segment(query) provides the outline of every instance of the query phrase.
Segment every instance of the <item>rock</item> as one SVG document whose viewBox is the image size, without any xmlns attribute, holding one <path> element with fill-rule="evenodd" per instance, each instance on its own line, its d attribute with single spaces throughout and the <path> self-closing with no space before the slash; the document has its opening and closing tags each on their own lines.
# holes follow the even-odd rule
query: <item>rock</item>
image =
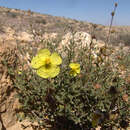
<svg viewBox="0 0 130 130">
<path fill-rule="evenodd" d="M 53 33 L 47 34 L 49 33 L 44 33 L 43 38 L 47 40 L 51 40 L 56 38 L 58 34 L 57 33 Z"/>
<path fill-rule="evenodd" d="M 29 42 L 33 41 L 33 35 L 30 34 L 26 32 L 22 32 L 18 34 L 18 38 L 17 36 L 16 39 L 24 42 Z"/>
<path fill-rule="evenodd" d="M 75 42 L 76 45 L 78 45 L 78 47 L 83 47 L 90 46 L 91 40 L 92 40 L 91 35 L 85 32 L 76 32 L 75 34 L 69 33 L 68 32 L 65 36 L 64 35 L 62 39 L 63 39 L 61 43 L 59 48 L 63 48 L 61 47 L 65 46 L 69 47 L 68 46 L 71 42 L 71 41 Z"/>
<path fill-rule="evenodd" d="M 6 129 L 7 130 L 23 130 L 23 127 L 22 129 L 21 124 L 24 124 L 26 126 L 30 125 L 30 122 L 26 120 L 25 120 L 21 122 L 18 122 L 14 125 Z M 28 127 L 24 130 L 33 130 L 33 128 L 32 127 Z M 46 129 L 41 129 L 44 130 Z"/>
<path fill-rule="evenodd" d="M 0 120 L 0 130 L 2 130 L 2 124 Z"/>
<path fill-rule="evenodd" d="M 66 55 L 64 51 L 63 53 L 63 48 L 66 47 L 69 49 L 70 49 L 69 44 L 70 46 L 71 42 L 74 42 L 74 46 L 76 47 L 74 47 L 75 53 L 78 49 L 82 48 L 86 48 L 87 50 L 87 52 L 89 52 L 91 48 L 91 53 L 93 57 L 94 60 L 97 60 L 98 56 L 102 47 L 103 48 L 105 47 L 105 43 L 104 42 L 100 40 L 92 39 L 91 35 L 85 32 L 77 32 L 73 34 L 72 33 L 68 33 L 64 36 L 61 38 L 63 39 L 60 44 L 58 48 L 59 49 L 61 54 L 62 54 L 62 57 L 65 57 Z M 78 54 L 77 55 L 78 57 Z"/>
<path fill-rule="evenodd" d="M 8 76 L 6 65 L 5 67 L 2 63 L 2 61 L 6 59 L 8 61 L 8 65 L 10 65 L 14 66 L 15 59 L 14 52 L 11 50 L 9 51 L 5 46 L 5 48 L 0 46 L 0 54 L 3 54 L 1 55 L 0 56 L 0 72 L 1 76 L 0 83 L 0 110 L 2 123 L 6 128 L 15 124 L 16 120 L 16 115 L 14 110 L 13 107 L 14 104 L 16 99 L 15 100 L 14 94 L 15 96 L 15 92 L 14 90 L 12 81 L 9 75 Z M 11 47 L 9 48 L 11 49 Z M 7 54 L 6 52 L 7 50 Z"/>
<path fill-rule="evenodd" d="M 18 122 L 16 123 L 12 126 L 7 128 L 7 130 L 23 130 L 23 128 L 21 126 L 22 123 L 25 125 L 28 125 L 28 122 L 24 122 L 26 121 L 23 122 Z M 27 130 L 34 130 L 30 127 L 29 127 L 27 128 L 25 129 Z"/>
<path fill-rule="evenodd" d="M 99 125 L 96 129 L 96 130 L 100 130 L 101 128 Z"/>
<path fill-rule="evenodd" d="M 86 48 L 84 47 L 90 48 L 90 45 L 92 40 L 91 35 L 85 32 L 79 32 L 73 33 L 75 34 L 68 32 L 70 33 L 67 33 L 64 37 L 63 35 L 61 43 L 59 43 L 59 47 L 57 48 L 59 51 L 62 57 L 66 57 L 66 54 L 63 50 L 63 48 L 68 47 L 66 48 L 71 49 L 69 45 L 73 42 L 74 44 L 74 51 L 76 51 L 81 48 Z M 78 56 L 78 52 L 77 54 L 76 58 Z"/>
<path fill-rule="evenodd" d="M 15 33 L 15 30 L 10 27 L 4 27 L 4 30 L 6 34 L 10 37 L 13 37 Z"/>
</svg>

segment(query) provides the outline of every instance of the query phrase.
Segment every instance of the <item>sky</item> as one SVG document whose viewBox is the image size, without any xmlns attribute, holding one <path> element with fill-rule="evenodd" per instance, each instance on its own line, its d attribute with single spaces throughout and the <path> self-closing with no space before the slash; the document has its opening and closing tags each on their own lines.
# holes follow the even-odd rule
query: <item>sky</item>
<svg viewBox="0 0 130 130">
<path fill-rule="evenodd" d="M 110 24 L 111 16 L 111 12 L 113 11 L 114 7 L 114 3 L 117 2 L 118 4 L 116 11 L 115 17 L 114 18 L 113 25 L 130 25 L 130 0 L 0 0 L 0 6 L 11 8 L 14 8 L 24 10 L 28 10 L 30 9 L 31 11 L 38 12 L 42 14 L 47 14 L 55 16 L 59 16 L 67 18 L 71 18 L 73 19 L 85 21 L 98 24 L 108 25 Z"/>
</svg>

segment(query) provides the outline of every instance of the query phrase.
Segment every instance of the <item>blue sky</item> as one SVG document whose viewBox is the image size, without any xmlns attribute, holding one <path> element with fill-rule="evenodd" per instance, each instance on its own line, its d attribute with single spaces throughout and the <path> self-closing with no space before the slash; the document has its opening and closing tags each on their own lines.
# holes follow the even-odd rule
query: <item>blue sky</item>
<svg viewBox="0 0 130 130">
<path fill-rule="evenodd" d="M 33 11 L 42 13 L 43 14 L 49 14 L 55 16 L 63 16 L 67 18 L 78 19 L 76 20 L 81 20 L 94 23 L 108 25 L 110 24 L 111 15 L 110 14 L 112 11 L 114 7 L 114 3 L 117 2 L 118 2 L 118 6 L 116 12 L 116 16 L 115 14 L 113 25 L 130 25 L 130 0 L 0 0 L 0 6 L 2 6 L 10 8 L 15 8 L 24 10 L 28 10 L 29 9 Z"/>
</svg>

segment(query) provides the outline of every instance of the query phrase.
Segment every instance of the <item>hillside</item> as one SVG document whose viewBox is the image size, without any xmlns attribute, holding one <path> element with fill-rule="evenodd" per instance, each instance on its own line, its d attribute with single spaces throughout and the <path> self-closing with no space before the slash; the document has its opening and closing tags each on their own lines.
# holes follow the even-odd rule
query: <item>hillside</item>
<svg viewBox="0 0 130 130">
<path fill-rule="evenodd" d="M 25 11 L 16 9 L 12 9 L 1 7 L 0 8 L 0 35 L 1 37 L 7 32 L 6 29 L 9 28 L 15 33 L 12 35 L 17 35 L 22 32 L 25 32 L 31 34 L 35 31 L 35 32 L 43 34 L 45 33 L 49 34 L 52 33 L 56 33 L 59 35 L 63 35 L 67 32 L 74 31 L 80 31 L 87 32 L 95 36 L 96 38 L 96 39 L 105 41 L 108 33 L 109 28 L 110 27 L 101 25 L 85 22 L 86 21 L 81 21 L 59 17 L 32 12 L 31 10 Z M 130 45 L 130 26 L 113 26 L 111 32 L 111 38 L 110 42 L 113 44 L 117 44 L 122 43 L 126 45 Z"/>
<path fill-rule="evenodd" d="M 24 120 L 24 122 L 19 123 L 15 114 L 20 112 L 22 117 L 21 104 L 20 100 L 16 99 L 16 94 L 19 89 L 15 86 L 19 86 L 25 82 L 25 85 L 32 89 L 35 84 L 33 81 L 41 84 L 41 80 L 36 82 L 31 76 L 28 72 L 32 71 L 31 61 L 38 50 L 42 48 L 47 48 L 56 51 L 60 54 L 63 59 L 63 63 L 68 63 L 72 60 L 67 59 L 68 57 L 79 62 L 84 63 L 83 67 L 84 71 L 79 75 L 79 79 L 83 79 L 84 85 L 79 85 L 87 88 L 85 79 L 91 82 L 87 85 L 91 85 L 90 89 L 94 90 L 94 96 L 89 97 L 95 97 L 95 94 L 96 91 L 102 89 L 103 86 L 98 83 L 97 81 L 103 80 L 105 76 L 109 78 L 108 85 L 111 85 L 111 82 L 119 82 L 115 76 L 117 70 L 120 74 L 119 76 L 126 82 L 130 83 L 130 45 L 130 26 L 113 26 L 111 30 L 110 40 L 109 42 L 110 46 L 106 44 L 106 40 L 108 35 L 109 27 L 107 26 L 80 21 L 62 17 L 58 17 L 45 14 L 35 13 L 30 10 L 26 11 L 22 10 L 0 7 L 0 130 L 4 129 L 9 130 L 22 130 L 21 123 L 27 126 L 31 126 L 29 121 Z M 128 103 L 127 87 L 130 87 L 121 82 L 122 88 L 118 90 L 119 94 L 122 92 L 123 99 L 126 104 Z M 104 68 L 102 72 L 103 73 L 99 73 L 102 69 L 97 68 L 100 66 L 105 66 L 103 65 L 108 62 L 110 64 L 106 64 L 108 69 Z M 99 79 L 96 78 L 98 73 L 100 74 L 104 74 L 102 79 L 99 75 Z M 75 52 L 76 59 L 71 55 L 70 51 Z M 67 76 L 63 80 L 61 76 L 61 80 L 60 82 L 65 79 L 67 83 L 74 80 L 66 80 Z M 109 89 L 114 88 L 113 87 L 107 87 L 106 91 L 109 95 Z M 22 74 L 25 79 L 20 80 L 16 77 L 22 78 Z M 116 109 L 116 104 L 113 105 L 112 110 Z M 22 98 L 24 104 L 27 99 Z M 65 77 L 67 73 L 61 73 Z M 64 72 L 64 65 L 62 65 L 63 68 L 61 70 Z M 32 130 L 32 128 L 27 128 L 27 130 Z M 22 80 L 21 84 L 16 85 Z M 98 71 L 94 70 L 96 66 Z M 57 81 L 53 83 L 59 83 L 58 79 Z M 87 89 L 88 95 L 90 95 L 90 93 Z M 100 90 L 98 96 L 102 93 Z M 82 110 L 91 110 L 86 108 Z M 69 69 L 66 69 L 65 72 L 69 71 Z M 111 75 L 107 75 L 109 71 Z M 67 125 L 66 124 L 63 120 L 63 124 Z M 94 98 L 90 101 L 96 100 Z M 84 101 L 88 101 L 88 97 L 87 100 L 85 99 Z M 25 71 L 26 75 L 23 75 Z M 101 99 L 105 100 L 101 96 Z M 96 103 L 92 104 L 96 106 Z M 93 78 L 95 75 L 95 79 Z M 26 88 L 25 86 L 22 88 Z M 127 110 L 127 108 L 123 107 Z M 99 130 L 98 128 L 95 130 Z M 93 67 L 93 69 L 90 68 Z"/>
</svg>

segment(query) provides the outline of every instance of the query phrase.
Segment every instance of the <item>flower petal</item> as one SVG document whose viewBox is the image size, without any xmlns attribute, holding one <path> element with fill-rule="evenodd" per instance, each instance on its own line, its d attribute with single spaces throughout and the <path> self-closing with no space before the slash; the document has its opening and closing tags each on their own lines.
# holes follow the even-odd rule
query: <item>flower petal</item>
<svg viewBox="0 0 130 130">
<path fill-rule="evenodd" d="M 45 64 L 46 57 L 47 58 L 51 57 L 50 56 L 50 51 L 47 49 L 41 49 L 35 57 L 34 56 L 31 62 L 31 66 L 35 69 L 37 69 Z"/>
<path fill-rule="evenodd" d="M 48 49 L 43 49 L 39 50 L 39 51 L 37 55 L 42 56 L 50 56 L 51 53 L 50 52 Z"/>
<path fill-rule="evenodd" d="M 40 77 L 45 78 L 52 78 L 58 75 L 60 71 L 60 68 L 58 66 L 52 65 L 51 66 L 51 67 L 47 69 L 45 66 L 43 66 L 37 70 L 37 73 Z"/>
<path fill-rule="evenodd" d="M 69 66 L 70 68 L 75 69 L 76 69 L 80 68 L 80 64 L 76 63 L 70 63 Z"/>
<path fill-rule="evenodd" d="M 52 52 L 51 59 L 51 63 L 54 65 L 60 65 L 62 62 L 62 60 L 58 53 L 54 52 L 53 54 Z"/>
<path fill-rule="evenodd" d="M 77 75 L 76 71 L 71 70 L 70 73 L 70 75 L 76 77 L 74 76 L 78 76 Z"/>
<path fill-rule="evenodd" d="M 80 73 L 80 64 L 76 63 L 70 63 L 69 66 L 71 69 L 70 71 L 70 75 L 74 76 L 74 77 L 78 74 Z"/>
<path fill-rule="evenodd" d="M 77 68 L 76 71 L 79 75 L 80 72 L 80 68 Z"/>
<path fill-rule="evenodd" d="M 32 68 L 37 69 L 43 65 L 44 65 L 44 59 L 40 57 L 38 55 L 34 57 L 33 58 L 31 62 L 31 64 Z"/>
</svg>

